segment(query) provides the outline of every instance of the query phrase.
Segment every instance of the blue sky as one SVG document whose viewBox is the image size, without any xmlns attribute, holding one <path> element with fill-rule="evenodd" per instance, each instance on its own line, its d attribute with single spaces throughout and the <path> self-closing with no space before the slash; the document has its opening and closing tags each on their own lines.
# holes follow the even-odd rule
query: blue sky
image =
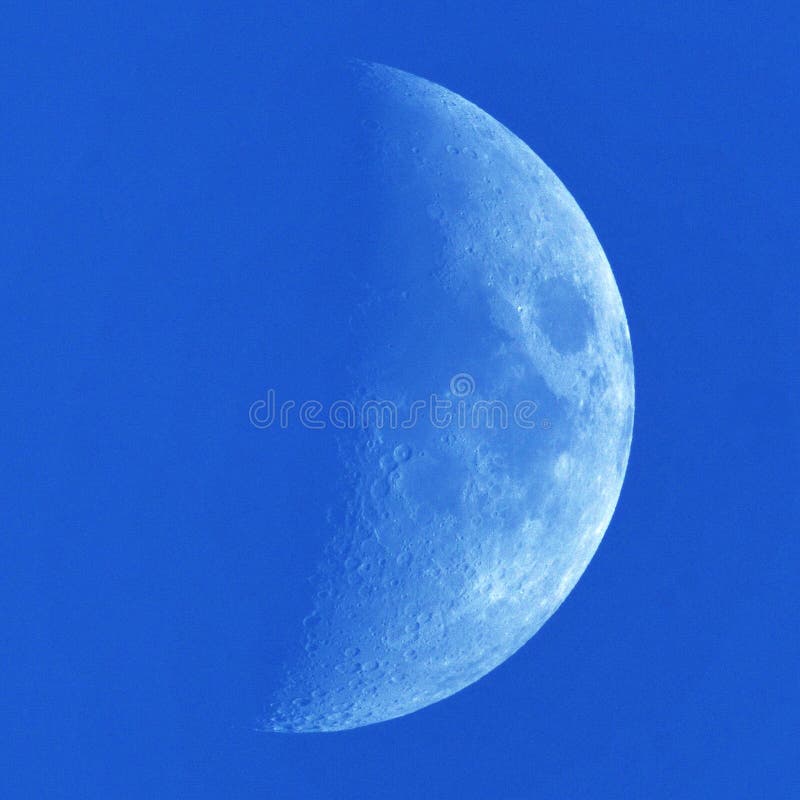
<svg viewBox="0 0 800 800">
<path fill-rule="evenodd" d="M 131 10 L 17 3 L 4 15 L 0 61 L 2 151 L 0 237 L 3 462 L 0 606 L 2 613 L 0 792 L 4 797 L 470 798 L 791 797 L 798 792 L 798 443 L 797 10 L 789 4 L 506 3 L 317 4 L 147 5 Z M 269 671 L 269 643 L 282 616 L 268 585 L 282 580 L 290 606 L 293 579 L 305 571 L 303 536 L 264 535 L 264 515 L 275 514 L 302 532 L 304 486 L 324 480 L 331 466 L 302 435 L 276 457 L 242 427 L 255 387 L 290 379 L 309 392 L 336 382 L 326 349 L 316 346 L 329 304 L 348 300 L 339 280 L 358 219 L 339 220 L 324 213 L 348 187 L 330 184 L 336 152 L 336 104 L 319 89 L 329 66 L 352 56 L 385 63 L 434 80 L 475 102 L 521 137 L 552 167 L 580 203 L 610 259 L 628 314 L 636 369 L 636 421 L 629 468 L 616 514 L 595 559 L 565 604 L 529 644 L 489 676 L 443 703 L 390 723 L 335 735 L 269 736 L 252 731 Z M 289 311 L 300 298 L 295 265 L 320 274 L 301 326 Z M 331 119 L 330 141 L 314 142 L 308 132 L 320 117 Z M 301 366 L 280 357 L 287 337 L 307 355 Z"/>
</svg>

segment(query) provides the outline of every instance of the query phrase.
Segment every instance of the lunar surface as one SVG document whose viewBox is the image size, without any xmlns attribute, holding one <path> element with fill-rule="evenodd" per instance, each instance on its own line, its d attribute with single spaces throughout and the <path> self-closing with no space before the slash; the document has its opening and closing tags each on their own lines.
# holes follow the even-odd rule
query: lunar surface
<svg viewBox="0 0 800 800">
<path fill-rule="evenodd" d="M 361 122 L 372 174 L 381 187 L 379 245 L 363 295 L 355 303 L 351 323 L 361 345 L 353 356 L 353 408 L 371 403 L 385 416 L 340 432 L 341 505 L 327 510 L 331 541 L 313 578 L 314 594 L 298 636 L 298 653 L 287 664 L 285 682 L 274 695 L 264 727 L 276 731 L 333 731 L 366 725 L 404 715 L 446 698 L 490 672 L 530 639 L 568 596 L 597 549 L 615 509 L 628 461 L 634 413 L 633 361 L 625 313 L 609 264 L 589 223 L 559 179 L 520 139 L 472 103 L 432 82 L 386 67 L 366 64 L 358 69 L 367 112 Z M 438 402 L 438 419 L 431 418 L 431 403 Z"/>
</svg>

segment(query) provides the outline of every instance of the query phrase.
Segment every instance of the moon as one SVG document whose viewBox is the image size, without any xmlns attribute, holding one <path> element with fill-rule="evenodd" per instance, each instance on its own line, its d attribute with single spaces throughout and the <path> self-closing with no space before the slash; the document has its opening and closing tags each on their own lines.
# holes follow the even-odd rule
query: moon
<svg viewBox="0 0 800 800">
<path fill-rule="evenodd" d="M 297 654 L 287 661 L 284 681 L 271 698 L 265 729 L 292 732 L 345 730 L 402 716 L 440 701 L 483 677 L 525 644 L 560 606 L 587 567 L 608 526 L 617 503 L 628 462 L 634 415 L 633 359 L 626 316 L 610 266 L 588 220 L 558 178 L 526 144 L 476 105 L 434 83 L 384 65 L 360 65 L 356 72 L 366 111 L 359 128 L 375 194 L 365 200 L 379 211 L 373 260 L 364 267 L 363 293 L 354 302 L 350 324 L 359 344 L 348 365 L 353 377 L 352 407 L 375 409 L 375 419 L 341 432 L 338 446 L 342 503 L 327 510 L 331 538 L 313 578 L 313 597 L 298 632 Z M 397 420 L 377 419 L 395 409 Z M 430 414 L 435 402 L 441 417 Z"/>
</svg>

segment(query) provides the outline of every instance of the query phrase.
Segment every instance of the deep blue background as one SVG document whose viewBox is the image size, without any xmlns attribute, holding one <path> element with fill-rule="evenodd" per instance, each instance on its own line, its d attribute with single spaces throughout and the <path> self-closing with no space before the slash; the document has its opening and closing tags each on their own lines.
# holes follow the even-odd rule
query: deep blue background
<svg viewBox="0 0 800 800">
<path fill-rule="evenodd" d="M 3 14 L 0 48 L 1 511 L 0 550 L 0 797 L 444 798 L 793 797 L 800 791 L 798 764 L 798 391 L 798 15 L 794 4 L 604 4 L 343 3 L 309 6 L 266 4 L 153 4 L 128 11 L 106 5 L 15 4 Z M 337 105 L 323 91 L 327 66 L 351 56 L 387 63 L 430 78 L 476 102 L 530 144 L 575 194 L 609 256 L 626 306 L 636 364 L 637 414 L 629 471 L 615 517 L 595 559 L 560 611 L 526 647 L 490 676 L 445 702 L 398 721 L 342 734 L 288 737 L 254 733 L 283 594 L 304 570 L 304 484 L 325 481 L 329 466 L 300 433 L 276 455 L 246 424 L 246 406 L 267 385 L 290 383 L 307 397 L 337 384 L 329 357 L 337 343 L 319 343 L 325 315 L 347 305 L 341 276 L 358 219 L 342 219 L 337 201 L 348 189 L 336 182 Z M 291 336 L 307 354 L 302 364 L 287 363 L 277 344 Z"/>
</svg>

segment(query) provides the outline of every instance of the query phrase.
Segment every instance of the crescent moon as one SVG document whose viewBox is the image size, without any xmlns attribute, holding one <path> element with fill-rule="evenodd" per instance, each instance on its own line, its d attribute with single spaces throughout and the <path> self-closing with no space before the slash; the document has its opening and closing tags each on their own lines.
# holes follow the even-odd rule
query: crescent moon
<svg viewBox="0 0 800 800">
<path fill-rule="evenodd" d="M 595 553 L 616 507 L 628 462 L 634 414 L 633 360 L 625 312 L 610 266 L 588 221 L 558 178 L 527 145 L 484 111 L 453 92 L 419 77 L 381 65 L 360 66 L 361 86 L 372 110 L 364 122 L 374 174 L 380 177 L 383 227 L 367 299 L 353 312 L 364 342 L 356 369 L 359 386 L 353 400 L 392 398 L 404 418 L 416 400 L 449 402 L 451 421 L 445 427 L 426 417 L 406 427 L 373 425 L 341 435 L 341 463 L 348 491 L 340 509 L 333 509 L 331 542 L 315 578 L 315 597 L 303 624 L 302 649 L 272 701 L 265 728 L 277 731 L 331 731 L 357 727 L 408 714 L 450 696 L 490 672 L 530 639 L 565 600 Z M 527 409 L 524 422 L 513 413 L 523 405 Z M 483 424 L 470 424 L 478 406 Z"/>
</svg>

